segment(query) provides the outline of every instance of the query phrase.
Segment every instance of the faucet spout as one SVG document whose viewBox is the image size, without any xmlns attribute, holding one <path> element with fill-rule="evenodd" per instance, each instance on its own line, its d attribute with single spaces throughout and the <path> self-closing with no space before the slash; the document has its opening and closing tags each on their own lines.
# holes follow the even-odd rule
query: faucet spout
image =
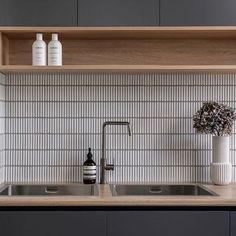
<svg viewBox="0 0 236 236">
<path fill-rule="evenodd" d="M 127 126 L 129 136 L 132 136 L 132 132 L 131 130 L 130 123 L 129 122 L 121 121 L 107 121 L 103 123 L 102 130 L 102 152 L 100 164 L 101 165 L 100 172 L 100 184 L 105 184 L 105 174 L 106 170 L 114 170 L 114 166 L 106 163 L 106 130 L 106 126 Z"/>
</svg>

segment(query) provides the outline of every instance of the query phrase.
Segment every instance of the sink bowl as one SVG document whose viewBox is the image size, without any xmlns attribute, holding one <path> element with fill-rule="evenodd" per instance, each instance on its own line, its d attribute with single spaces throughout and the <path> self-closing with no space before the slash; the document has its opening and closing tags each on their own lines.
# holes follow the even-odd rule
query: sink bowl
<svg viewBox="0 0 236 236">
<path fill-rule="evenodd" d="M 112 196 L 218 196 L 217 194 L 203 186 L 194 184 L 192 185 L 139 185 L 135 185 L 112 184 L 110 187 L 112 194 Z"/>
<path fill-rule="evenodd" d="M 98 186 L 96 185 L 88 185 L 78 184 L 76 185 L 8 185 L 4 187 L 0 193 L 0 196 L 65 196 L 63 195 L 72 196 L 97 196 L 98 194 Z"/>
</svg>

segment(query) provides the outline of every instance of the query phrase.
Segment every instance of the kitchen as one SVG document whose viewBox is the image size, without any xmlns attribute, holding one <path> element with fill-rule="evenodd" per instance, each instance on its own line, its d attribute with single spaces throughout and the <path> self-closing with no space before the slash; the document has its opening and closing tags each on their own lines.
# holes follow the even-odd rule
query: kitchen
<svg viewBox="0 0 236 236">
<path fill-rule="evenodd" d="M 230 108 L 235 109 L 236 17 L 234 15 L 235 1 L 149 0 L 55 0 L 36 2 L 31 0 L 0 0 L 0 235 L 236 235 L 235 124 L 227 137 L 229 148 L 215 145 L 216 150 L 223 151 L 223 155 L 216 157 L 228 160 L 221 163 L 219 162 L 214 170 L 213 141 L 216 135 L 197 133 L 194 127 L 194 117 L 206 102 L 216 102 L 215 106 L 231 111 Z M 46 51 L 53 34 L 56 34 L 62 46 L 62 65 L 33 66 L 33 44 L 40 33 L 45 41 Z M 96 163 L 96 184 L 84 185 L 84 165 L 90 147 L 89 157 Z M 217 178 L 218 164 L 224 175 Z"/>
</svg>

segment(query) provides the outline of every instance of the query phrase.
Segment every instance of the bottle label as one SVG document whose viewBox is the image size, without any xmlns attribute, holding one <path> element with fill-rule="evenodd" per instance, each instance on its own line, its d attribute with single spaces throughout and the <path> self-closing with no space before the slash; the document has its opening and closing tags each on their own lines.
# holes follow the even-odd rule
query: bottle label
<svg viewBox="0 0 236 236">
<path fill-rule="evenodd" d="M 59 46 L 55 45 L 51 45 L 50 47 L 49 45 L 48 51 L 49 49 L 48 54 L 48 65 L 57 65 L 61 66 L 62 64 L 62 48 Z"/>
<path fill-rule="evenodd" d="M 46 48 L 43 46 L 34 46 L 33 51 L 33 65 L 35 66 L 39 66 L 46 65 Z"/>
<path fill-rule="evenodd" d="M 83 169 L 83 178 L 86 179 L 93 180 L 91 179 L 96 179 L 96 166 L 84 166 Z"/>
</svg>

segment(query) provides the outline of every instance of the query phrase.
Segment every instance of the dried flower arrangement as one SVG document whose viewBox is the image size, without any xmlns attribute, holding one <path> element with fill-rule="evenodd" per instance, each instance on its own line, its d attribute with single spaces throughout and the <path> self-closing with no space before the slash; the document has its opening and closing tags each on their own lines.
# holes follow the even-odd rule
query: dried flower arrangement
<svg viewBox="0 0 236 236">
<path fill-rule="evenodd" d="M 230 136 L 232 133 L 233 124 L 236 119 L 236 114 L 234 109 L 228 106 L 223 104 L 219 104 L 216 102 L 205 102 L 200 109 L 196 113 L 193 117 L 193 128 L 195 128 L 198 133 L 212 134 L 216 136 Z"/>
</svg>

